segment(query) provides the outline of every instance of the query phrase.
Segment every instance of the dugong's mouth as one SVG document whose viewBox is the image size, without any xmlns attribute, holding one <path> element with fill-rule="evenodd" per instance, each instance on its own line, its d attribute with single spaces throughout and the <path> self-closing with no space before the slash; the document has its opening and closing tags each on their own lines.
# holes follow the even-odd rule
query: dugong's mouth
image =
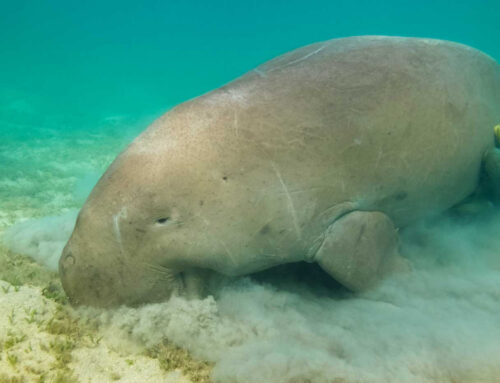
<svg viewBox="0 0 500 383">
<path fill-rule="evenodd" d="M 188 298 L 204 298 L 209 292 L 211 283 L 215 282 L 216 277 L 220 275 L 211 270 L 200 268 L 190 268 L 185 270 L 177 275 L 179 286 L 178 293 Z"/>
</svg>

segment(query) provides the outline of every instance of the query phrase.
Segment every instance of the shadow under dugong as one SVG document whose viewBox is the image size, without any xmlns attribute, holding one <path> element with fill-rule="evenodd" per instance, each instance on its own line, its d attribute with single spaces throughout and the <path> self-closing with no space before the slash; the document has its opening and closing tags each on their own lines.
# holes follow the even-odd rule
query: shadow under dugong
<svg viewBox="0 0 500 383">
<path fill-rule="evenodd" d="M 175 293 L 197 294 L 212 274 L 243 275 L 290 262 L 317 262 L 328 274 L 353 291 L 365 289 L 391 271 L 408 267 L 398 252 L 397 230 L 425 216 L 448 209 L 475 191 L 483 164 L 495 182 L 500 162 L 494 143 L 493 127 L 500 122 L 500 66 L 485 54 L 461 44 L 428 39 L 368 36 L 336 39 L 307 46 L 277 57 L 222 87 L 180 105 L 159 118 L 116 158 L 89 196 L 78 217 L 74 231 L 60 258 L 60 275 L 65 290 L 73 303 L 103 306 L 160 301 Z"/>
</svg>

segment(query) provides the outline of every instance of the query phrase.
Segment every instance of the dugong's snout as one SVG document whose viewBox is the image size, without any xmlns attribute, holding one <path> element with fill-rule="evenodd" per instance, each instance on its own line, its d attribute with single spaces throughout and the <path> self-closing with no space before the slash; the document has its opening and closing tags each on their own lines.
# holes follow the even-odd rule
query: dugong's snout
<svg viewBox="0 0 500 383">
<path fill-rule="evenodd" d="M 134 306 L 139 304 L 163 301 L 179 290 L 176 278 L 166 279 L 153 272 L 149 268 L 138 265 L 130 264 L 124 260 L 116 262 L 116 257 L 114 265 L 104 262 L 111 257 L 93 254 L 87 251 L 83 251 L 73 244 L 71 239 L 62 252 L 59 262 L 59 273 L 62 285 L 72 305 L 78 305 L 102 307 L 110 307 L 122 305 Z"/>
<path fill-rule="evenodd" d="M 78 252 L 73 250 L 70 241 L 63 250 L 59 262 L 59 273 L 62 284 L 71 304 L 76 305 L 109 306 L 120 304 L 120 298 L 115 289 L 116 285 L 113 279 L 108 277 L 107 283 L 103 283 L 106 277 L 103 272 L 90 264 L 85 264 L 85 260 Z"/>
</svg>

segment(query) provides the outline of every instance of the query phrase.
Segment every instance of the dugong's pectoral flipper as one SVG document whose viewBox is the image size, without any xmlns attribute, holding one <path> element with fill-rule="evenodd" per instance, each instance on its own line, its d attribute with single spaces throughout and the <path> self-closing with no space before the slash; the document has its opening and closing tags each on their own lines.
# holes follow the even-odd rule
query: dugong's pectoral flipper
<svg viewBox="0 0 500 383">
<path fill-rule="evenodd" d="M 391 271 L 400 270 L 408 270 L 409 266 L 406 260 L 399 255 L 398 246 L 398 233 L 391 220 L 388 216 L 380 212 L 372 212 L 354 211 L 342 217 L 333 223 L 327 230 L 324 241 L 315 256 L 315 261 L 329 274 L 339 282 L 353 291 L 363 290 L 371 286 Z"/>
</svg>

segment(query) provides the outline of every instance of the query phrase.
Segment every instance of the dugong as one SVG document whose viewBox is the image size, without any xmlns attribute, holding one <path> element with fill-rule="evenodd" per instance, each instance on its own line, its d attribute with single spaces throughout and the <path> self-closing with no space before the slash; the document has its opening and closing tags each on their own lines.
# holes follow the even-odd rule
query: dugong
<svg viewBox="0 0 500 383">
<path fill-rule="evenodd" d="M 499 174 L 500 155 L 495 147 L 494 126 L 500 123 L 500 67 L 492 58 L 472 48 L 456 43 L 431 39 L 367 36 L 335 39 L 306 46 L 277 57 L 220 88 L 176 106 L 153 123 L 118 156 L 93 189 L 80 212 L 71 237 L 58 262 L 63 286 L 73 304 L 108 306 L 161 301 L 173 294 L 197 294 L 212 275 L 240 276 L 291 262 L 317 262 L 330 276 L 354 292 L 367 289 L 390 272 L 408 267 L 398 250 L 398 229 L 432 214 L 443 212 L 476 191 L 479 181 Z M 490 169 L 484 177 L 482 169 Z"/>
</svg>

